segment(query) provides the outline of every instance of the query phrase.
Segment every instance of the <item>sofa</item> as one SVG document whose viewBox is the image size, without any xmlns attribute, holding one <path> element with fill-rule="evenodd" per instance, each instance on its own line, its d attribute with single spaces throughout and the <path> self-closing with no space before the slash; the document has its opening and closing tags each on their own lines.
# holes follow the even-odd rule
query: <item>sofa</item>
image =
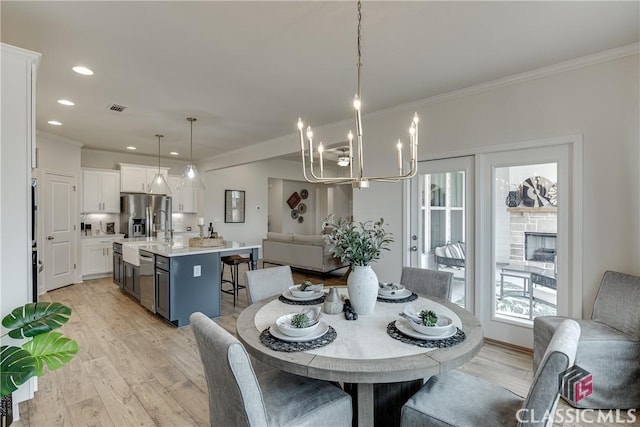
<svg viewBox="0 0 640 427">
<path fill-rule="evenodd" d="M 338 258 L 334 257 L 332 250 L 332 246 L 328 241 L 328 237 L 321 235 L 306 235 L 269 232 L 266 239 L 263 239 L 262 246 L 263 264 L 288 265 L 295 268 L 313 271 L 323 273 L 327 273 L 341 268 L 348 267 L 348 263 L 344 263 Z"/>
</svg>

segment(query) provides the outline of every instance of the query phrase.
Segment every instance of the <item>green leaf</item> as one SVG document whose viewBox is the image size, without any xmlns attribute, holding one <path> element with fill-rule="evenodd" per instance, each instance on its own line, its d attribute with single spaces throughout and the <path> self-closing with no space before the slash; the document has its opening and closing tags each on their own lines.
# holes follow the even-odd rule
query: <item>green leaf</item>
<svg viewBox="0 0 640 427">
<path fill-rule="evenodd" d="M 68 338 L 64 337 L 62 333 L 58 332 L 51 332 L 35 336 L 33 340 L 23 345 L 24 349 L 31 353 L 36 363 L 35 371 L 37 376 L 43 375 L 45 363 L 49 370 L 54 370 L 59 368 L 64 364 L 72 359 L 79 349 L 77 342 Z"/>
<path fill-rule="evenodd" d="M 22 384 L 34 375 L 36 370 L 36 361 L 27 351 L 21 348 L 13 346 L 2 346 L 0 349 L 0 396 L 5 396 L 15 391 Z"/>
<path fill-rule="evenodd" d="M 18 339 L 29 337 L 34 337 L 40 334 L 45 333 L 60 327 L 68 321 L 71 314 L 71 309 L 63 304 L 55 302 L 39 302 L 37 303 L 30 303 L 15 309 L 8 315 L 3 318 L 2 324 L 5 328 L 10 329 L 9 336 L 13 338 Z"/>
</svg>

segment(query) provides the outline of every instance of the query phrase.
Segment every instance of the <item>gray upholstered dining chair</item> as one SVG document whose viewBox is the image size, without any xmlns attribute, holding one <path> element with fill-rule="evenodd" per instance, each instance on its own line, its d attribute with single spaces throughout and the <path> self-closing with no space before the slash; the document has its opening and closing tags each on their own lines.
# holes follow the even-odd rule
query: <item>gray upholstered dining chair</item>
<svg viewBox="0 0 640 427">
<path fill-rule="evenodd" d="M 417 268 L 407 267 L 403 267 L 401 277 L 400 283 L 410 290 L 422 295 L 440 298 L 449 301 L 451 297 L 451 289 L 453 273 L 448 272 Z"/>
<path fill-rule="evenodd" d="M 272 296 L 278 295 L 285 291 L 294 284 L 292 272 L 289 265 L 276 267 L 266 268 L 248 271 L 245 272 L 245 276 L 247 285 L 248 304 L 252 304 Z"/>
<path fill-rule="evenodd" d="M 571 405 L 579 408 L 602 409 L 627 409 L 640 407 L 640 277 L 613 271 L 606 271 L 604 275 L 594 303 L 591 319 L 576 319 L 583 330 L 576 358 L 576 364 L 593 375 L 593 392 L 577 402 L 566 401 Z M 553 334 L 565 317 L 555 316 L 539 316 L 534 319 L 534 368 L 538 366 Z"/>
<path fill-rule="evenodd" d="M 552 424 L 560 392 L 559 375 L 574 364 L 580 333 L 580 326 L 574 320 L 566 320 L 558 328 L 537 370 L 527 396 L 525 399 L 501 387 L 478 378 L 455 370 L 431 377 L 421 389 L 408 400 L 402 408 L 401 427 L 454 426 L 543 426 Z"/>
<path fill-rule="evenodd" d="M 274 426 L 306 426 L 310 427 L 323 425 L 350 427 L 352 422 L 352 410 L 351 397 L 339 388 L 327 382 L 294 375 L 275 369 L 259 374 L 255 373 L 248 355 L 242 344 L 233 336 L 202 313 L 196 312 L 189 317 L 204 368 L 209 396 L 210 426 L 257 426 L 261 427 Z"/>
</svg>

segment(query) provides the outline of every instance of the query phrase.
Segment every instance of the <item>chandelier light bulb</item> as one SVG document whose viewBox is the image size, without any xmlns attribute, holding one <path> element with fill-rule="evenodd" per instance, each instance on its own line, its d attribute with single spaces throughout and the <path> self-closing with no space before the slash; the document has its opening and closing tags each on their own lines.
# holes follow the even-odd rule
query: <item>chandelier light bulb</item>
<svg viewBox="0 0 640 427">
<path fill-rule="evenodd" d="M 302 130 L 303 128 L 303 123 L 300 117 L 297 124 L 299 130 Z"/>
<path fill-rule="evenodd" d="M 308 139 L 312 139 L 313 137 L 313 133 L 310 127 L 307 127 L 307 131 L 306 134 Z"/>
<path fill-rule="evenodd" d="M 361 107 L 361 102 L 358 96 L 356 95 L 354 99 L 353 105 L 356 110 L 360 111 Z"/>
<path fill-rule="evenodd" d="M 350 130 L 348 134 L 348 137 L 349 141 L 353 141 L 353 134 L 351 130 Z"/>
</svg>

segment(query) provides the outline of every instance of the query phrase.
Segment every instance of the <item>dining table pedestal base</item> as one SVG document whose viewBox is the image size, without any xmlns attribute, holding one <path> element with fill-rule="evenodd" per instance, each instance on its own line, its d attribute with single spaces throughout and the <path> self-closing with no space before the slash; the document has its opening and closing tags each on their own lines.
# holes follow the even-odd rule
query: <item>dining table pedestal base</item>
<svg viewBox="0 0 640 427">
<path fill-rule="evenodd" d="M 344 390 L 352 396 L 354 420 L 353 426 L 396 427 L 400 427 L 401 411 L 402 407 L 406 401 L 422 387 L 423 383 L 422 379 L 391 383 L 380 383 L 376 384 L 368 383 L 360 383 L 356 384 L 344 383 Z M 376 409 L 371 411 L 372 407 Z"/>
</svg>

